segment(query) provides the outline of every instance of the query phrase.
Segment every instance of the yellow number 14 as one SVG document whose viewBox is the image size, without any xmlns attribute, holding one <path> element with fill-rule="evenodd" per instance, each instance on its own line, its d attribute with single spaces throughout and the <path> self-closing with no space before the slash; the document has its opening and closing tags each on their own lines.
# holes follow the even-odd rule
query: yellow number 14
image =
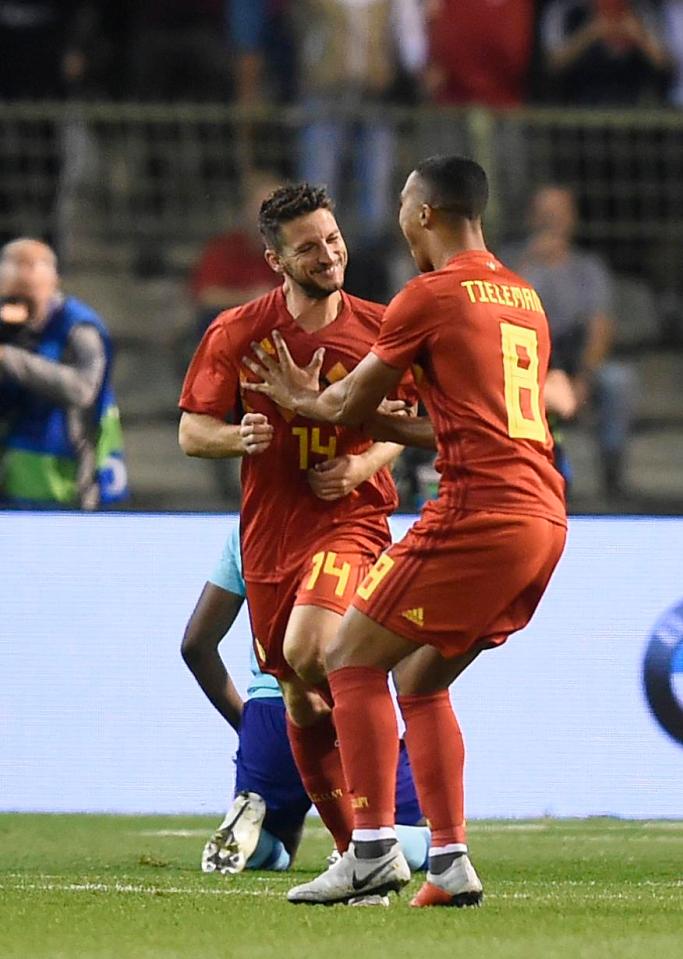
<svg viewBox="0 0 683 959">
<path fill-rule="evenodd" d="M 328 460 L 334 458 L 336 454 L 336 435 L 331 435 L 328 439 L 327 445 L 323 445 L 321 441 L 321 431 L 319 427 L 292 427 L 292 435 L 298 437 L 299 443 L 299 468 L 306 471 L 309 467 L 311 454 L 324 455 Z"/>
<path fill-rule="evenodd" d="M 312 569 L 311 574 L 306 584 L 306 589 L 311 590 L 313 589 L 321 573 L 327 574 L 336 577 L 337 583 L 335 590 L 335 594 L 338 598 L 343 596 L 347 586 L 351 569 L 350 564 L 345 561 L 338 565 L 336 564 L 337 558 L 337 553 L 333 551 L 323 551 L 314 555 L 312 561 Z"/>
</svg>

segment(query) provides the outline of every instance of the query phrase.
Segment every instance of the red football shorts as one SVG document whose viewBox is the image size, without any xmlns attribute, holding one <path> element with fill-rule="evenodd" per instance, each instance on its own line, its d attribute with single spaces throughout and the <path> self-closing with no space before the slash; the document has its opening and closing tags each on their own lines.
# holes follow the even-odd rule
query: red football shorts
<svg viewBox="0 0 683 959">
<path fill-rule="evenodd" d="M 255 651 L 261 670 L 284 679 L 293 673 L 283 656 L 283 644 L 289 618 L 294 605 L 310 605 L 333 611 L 342 616 L 350 604 L 359 584 L 366 576 L 378 554 L 343 549 L 339 552 L 328 548 L 317 552 L 304 564 L 298 565 L 274 583 L 246 582 L 248 605 Z"/>
<path fill-rule="evenodd" d="M 352 605 L 380 625 L 418 644 L 434 646 L 445 658 L 457 656 L 480 644 L 489 647 L 503 644 L 509 634 L 524 627 L 533 615 L 564 548 L 566 529 L 545 519 L 531 516 L 478 511 L 457 513 L 437 500 L 427 504 L 420 518 L 402 539 L 381 555 L 357 590 Z"/>
</svg>

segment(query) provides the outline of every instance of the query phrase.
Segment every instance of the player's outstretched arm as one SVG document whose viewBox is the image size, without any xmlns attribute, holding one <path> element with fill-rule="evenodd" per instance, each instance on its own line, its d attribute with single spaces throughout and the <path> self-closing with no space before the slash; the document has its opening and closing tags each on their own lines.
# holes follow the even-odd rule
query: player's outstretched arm
<svg viewBox="0 0 683 959">
<path fill-rule="evenodd" d="M 243 706 L 241 697 L 226 669 L 218 652 L 219 644 L 232 625 L 244 601 L 243 597 L 207 582 L 187 624 L 181 644 L 181 655 L 209 700 L 235 731 L 239 730 Z"/>
<path fill-rule="evenodd" d="M 320 463 L 308 471 L 307 477 L 314 494 L 324 501 L 334 501 L 350 493 L 361 484 L 369 479 L 380 469 L 394 462 L 403 449 L 400 444 L 376 442 L 364 452 L 357 454 L 346 454 Z"/>
<path fill-rule="evenodd" d="M 403 371 L 387 365 L 372 353 L 368 353 L 352 372 L 320 393 L 300 385 L 304 371 L 294 363 L 285 342 L 275 329 L 271 335 L 277 351 L 277 360 L 269 355 L 256 343 L 251 344 L 256 360 L 251 357 L 243 357 L 243 363 L 263 380 L 258 383 L 243 383 L 244 388 L 267 395 L 278 405 L 309 418 L 341 425 L 356 426 L 361 424 L 373 414 L 385 396 L 391 394 L 396 390 Z"/>
<path fill-rule="evenodd" d="M 179 444 L 184 453 L 189 456 L 204 458 L 224 458 L 237 457 L 262 452 L 270 445 L 273 429 L 264 414 L 245 414 L 240 424 L 228 424 L 210 415 L 183 412 L 179 423 Z"/>
<path fill-rule="evenodd" d="M 374 440 L 391 442 L 396 444 L 430 450 L 436 450 L 436 442 L 432 424 L 429 417 L 400 416 L 378 412 L 374 412 L 364 423 L 364 429 Z"/>
</svg>

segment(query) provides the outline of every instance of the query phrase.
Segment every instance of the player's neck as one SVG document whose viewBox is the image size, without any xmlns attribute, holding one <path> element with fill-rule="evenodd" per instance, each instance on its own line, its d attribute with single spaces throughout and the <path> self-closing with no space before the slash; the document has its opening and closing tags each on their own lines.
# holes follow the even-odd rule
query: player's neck
<svg viewBox="0 0 683 959">
<path fill-rule="evenodd" d="M 446 230 L 434 232 L 431 258 L 434 265 L 434 270 L 441 270 L 447 262 L 457 255 L 470 252 L 489 252 L 480 227 L 468 225 L 461 230 L 456 231 Z"/>
<path fill-rule="evenodd" d="M 318 299 L 308 296 L 299 288 L 291 284 L 285 291 L 285 299 L 288 311 L 296 323 L 307 332 L 314 332 L 327 326 L 336 319 L 342 308 L 342 299 L 341 292 L 337 291 L 322 299 Z"/>
</svg>

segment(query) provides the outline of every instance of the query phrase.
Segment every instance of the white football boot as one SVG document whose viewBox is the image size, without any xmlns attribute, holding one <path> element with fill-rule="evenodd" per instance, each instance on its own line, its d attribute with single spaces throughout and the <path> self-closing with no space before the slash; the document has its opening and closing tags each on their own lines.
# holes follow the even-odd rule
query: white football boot
<svg viewBox="0 0 683 959">
<path fill-rule="evenodd" d="M 483 899 L 483 888 L 478 876 L 467 855 L 463 854 L 457 858 L 453 862 L 443 873 L 433 874 L 428 871 L 426 881 L 409 904 L 414 907 L 445 906 L 463 907 L 468 906 L 479 906 Z"/>
<path fill-rule="evenodd" d="M 388 895 L 378 895 L 372 894 L 370 895 L 355 897 L 347 901 L 347 905 L 352 906 L 377 906 L 388 907 L 390 903 Z M 335 847 L 326 860 L 328 869 L 335 865 L 343 856 Z"/>
<path fill-rule="evenodd" d="M 330 854 L 326 859 L 327 867 L 329 868 L 336 864 L 341 858 L 341 854 L 335 846 Z"/>
<path fill-rule="evenodd" d="M 310 882 L 292 888 L 288 893 L 288 901 L 295 903 L 327 904 L 347 902 L 375 897 L 383 898 L 390 891 L 397 892 L 410 881 L 410 870 L 397 841 L 388 853 L 380 857 L 371 859 L 360 859 L 355 856 L 353 843 L 340 859 L 315 879 Z M 385 905 L 384 902 L 364 903 Z"/>
<path fill-rule="evenodd" d="M 347 900 L 347 905 L 354 907 L 373 907 L 377 906 L 382 907 L 389 907 L 390 904 L 389 895 L 381 895 L 373 894 L 370 895 L 358 897 Z"/>
<path fill-rule="evenodd" d="M 244 791 L 238 794 L 220 826 L 205 845 L 201 860 L 201 868 L 204 873 L 219 872 L 223 874 L 236 874 L 241 872 L 258 844 L 262 825 L 266 811 L 266 803 L 259 794 Z"/>
</svg>

